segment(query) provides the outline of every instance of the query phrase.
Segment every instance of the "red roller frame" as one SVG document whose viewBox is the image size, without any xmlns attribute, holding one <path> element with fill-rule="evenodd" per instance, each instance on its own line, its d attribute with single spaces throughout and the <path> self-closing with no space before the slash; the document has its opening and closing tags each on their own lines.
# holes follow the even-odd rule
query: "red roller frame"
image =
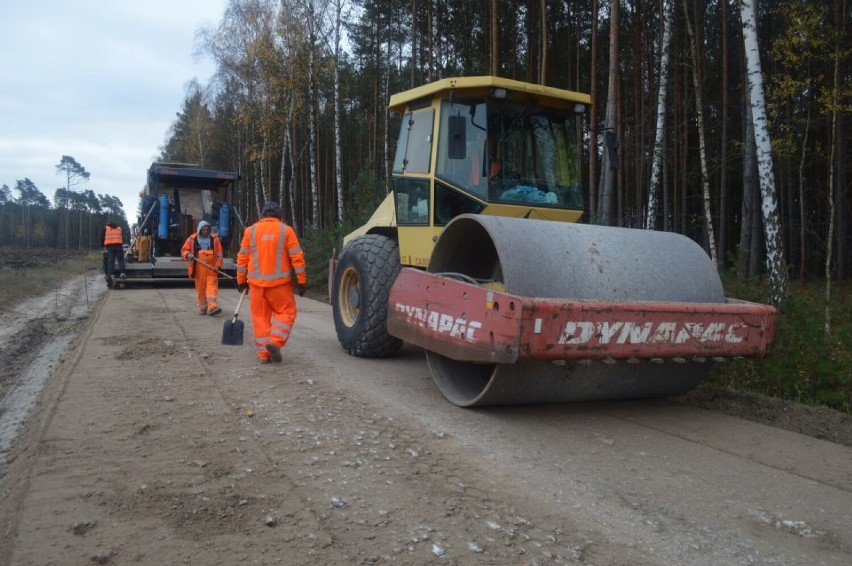
<svg viewBox="0 0 852 566">
<path fill-rule="evenodd" d="M 520 359 L 548 360 L 689 358 L 702 357 L 763 357 L 774 339 L 776 311 L 772 306 L 734 300 L 723 303 L 603 302 L 521 297 L 410 268 L 403 268 L 393 286 L 389 296 L 388 331 L 394 336 L 455 360 L 488 363 L 513 363 Z"/>
</svg>

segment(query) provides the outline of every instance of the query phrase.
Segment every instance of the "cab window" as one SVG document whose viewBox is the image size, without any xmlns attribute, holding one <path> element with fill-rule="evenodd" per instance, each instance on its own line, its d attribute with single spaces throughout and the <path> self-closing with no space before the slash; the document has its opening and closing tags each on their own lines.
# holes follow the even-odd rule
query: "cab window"
<svg viewBox="0 0 852 566">
<path fill-rule="evenodd" d="M 478 214 L 484 207 L 483 205 L 464 193 L 457 191 L 442 183 L 436 183 L 435 188 L 435 226 L 444 226 L 456 216 L 466 213 Z"/>
<path fill-rule="evenodd" d="M 398 174 L 409 173 L 428 173 L 430 169 L 434 111 L 432 107 L 403 114 L 393 167 L 393 172 Z"/>
<path fill-rule="evenodd" d="M 486 140 L 487 136 L 486 107 L 484 101 L 447 101 L 442 104 L 439 134 L 439 145 L 436 169 L 436 175 L 450 183 L 483 197 L 487 197 L 488 177 L 486 154 Z"/>
<path fill-rule="evenodd" d="M 393 181 L 397 220 L 398 225 L 429 225 L 429 182 L 425 179 L 416 179 L 400 177 L 396 177 Z"/>
</svg>

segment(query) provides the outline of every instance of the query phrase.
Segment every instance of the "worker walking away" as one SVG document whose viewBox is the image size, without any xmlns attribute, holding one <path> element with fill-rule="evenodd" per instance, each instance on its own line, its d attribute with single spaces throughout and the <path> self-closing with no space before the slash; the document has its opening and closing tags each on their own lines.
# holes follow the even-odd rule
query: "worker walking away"
<svg viewBox="0 0 852 566">
<path fill-rule="evenodd" d="M 223 263 L 223 250 L 220 239 L 215 235 L 211 233 L 211 228 L 208 222 L 201 220 L 198 225 L 197 232 L 188 237 L 181 250 L 181 256 L 189 262 L 188 269 L 189 277 L 194 278 L 197 298 L 197 304 L 200 315 L 217 315 L 222 313 L 218 303 L 218 273 L 214 268 L 221 270 Z"/>
<path fill-rule="evenodd" d="M 237 281 L 240 292 L 249 290 L 250 305 L 257 355 L 261 363 L 282 362 L 281 349 L 286 343 L 293 328 L 297 313 L 293 286 L 301 297 L 306 291 L 307 277 L 303 252 L 294 230 L 283 222 L 283 213 L 279 204 L 275 202 L 268 202 L 263 207 L 260 220 L 245 230 L 237 258 Z"/>
<path fill-rule="evenodd" d="M 109 286 L 117 278 L 126 279 L 123 243 L 124 243 L 122 229 L 113 219 L 109 219 L 106 225 L 101 232 L 101 239 L 106 255 L 106 261 L 104 265 L 105 276 Z M 117 274 L 114 267 L 117 260 L 119 270 Z"/>
</svg>

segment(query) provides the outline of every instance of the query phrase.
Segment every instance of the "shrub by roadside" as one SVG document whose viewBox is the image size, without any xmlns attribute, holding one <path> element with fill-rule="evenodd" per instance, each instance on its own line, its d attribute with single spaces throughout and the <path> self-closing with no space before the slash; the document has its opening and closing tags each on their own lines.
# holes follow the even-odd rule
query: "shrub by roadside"
<svg viewBox="0 0 852 566">
<path fill-rule="evenodd" d="M 786 299 L 779 312 L 775 342 L 766 358 L 757 360 L 742 360 L 721 364 L 715 368 L 705 383 L 736 390 L 746 391 L 783 399 L 806 405 L 825 406 L 852 415 L 852 296 L 852 284 L 832 282 L 832 334 L 826 337 L 825 325 L 824 282 L 802 283 L 791 282 Z M 766 286 L 764 282 L 741 283 L 726 275 L 723 279 L 728 296 L 765 303 Z"/>
</svg>

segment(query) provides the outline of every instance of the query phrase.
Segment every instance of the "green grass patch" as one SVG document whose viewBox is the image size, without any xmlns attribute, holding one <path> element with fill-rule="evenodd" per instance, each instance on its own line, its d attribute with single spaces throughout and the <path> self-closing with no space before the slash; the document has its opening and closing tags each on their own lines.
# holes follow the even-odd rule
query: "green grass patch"
<svg viewBox="0 0 852 566">
<path fill-rule="evenodd" d="M 5 309 L 14 304 L 56 290 L 65 282 L 75 277 L 90 273 L 93 270 L 100 272 L 102 268 L 102 257 L 99 251 L 87 254 L 59 255 L 39 261 L 36 266 L 25 265 L 20 262 L 4 262 L 0 267 L 0 308 Z M 39 253 L 35 251 L 27 253 Z"/>
<path fill-rule="evenodd" d="M 831 313 L 832 331 L 828 336 L 825 331 L 825 287 L 823 281 L 807 284 L 791 283 L 787 297 L 779 310 L 775 341 L 768 356 L 758 360 L 742 360 L 720 364 L 713 370 L 706 383 L 764 394 L 808 405 L 821 405 L 852 414 L 852 312 L 852 283 L 832 283 Z M 766 302 L 766 282 L 741 283 L 726 273 L 723 278 L 728 296 L 758 302 Z"/>
</svg>

